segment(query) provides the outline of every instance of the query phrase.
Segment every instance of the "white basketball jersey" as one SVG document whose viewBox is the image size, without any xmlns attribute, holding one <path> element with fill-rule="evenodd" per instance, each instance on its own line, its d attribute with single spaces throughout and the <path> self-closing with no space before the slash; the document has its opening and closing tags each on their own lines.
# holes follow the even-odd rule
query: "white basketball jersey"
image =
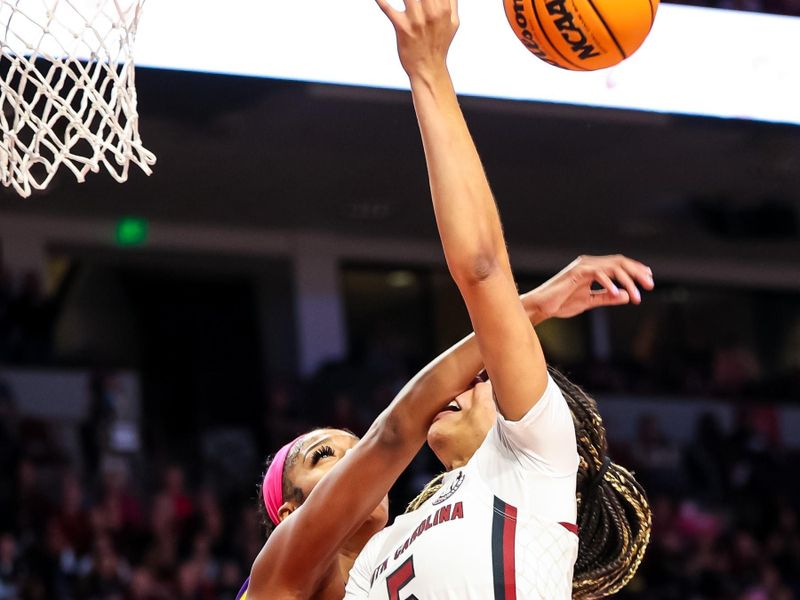
<svg viewBox="0 0 800 600">
<path fill-rule="evenodd" d="M 567 600 L 572 597 L 572 573 L 578 550 L 575 489 L 578 464 L 574 426 L 568 406 L 552 378 L 542 398 L 520 422 L 509 422 L 498 415 L 498 422 L 467 465 L 446 474 L 442 489 L 415 512 L 397 517 L 395 523 L 373 537 L 356 560 L 347 586 L 346 600 L 521 600 L 526 599 Z"/>
</svg>

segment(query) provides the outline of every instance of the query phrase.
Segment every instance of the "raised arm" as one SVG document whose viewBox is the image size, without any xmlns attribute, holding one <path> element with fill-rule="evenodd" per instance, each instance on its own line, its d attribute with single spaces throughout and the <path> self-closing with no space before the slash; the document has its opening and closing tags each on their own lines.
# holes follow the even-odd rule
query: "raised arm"
<svg viewBox="0 0 800 600">
<path fill-rule="evenodd" d="M 459 393 L 465 389 L 481 368 L 481 357 L 476 343 L 470 337 L 463 340 L 434 360 L 403 388 L 391 404 L 376 420 L 365 435 L 316 486 L 302 505 L 275 529 L 253 565 L 247 600 L 272 600 L 280 592 L 297 594 L 289 597 L 308 598 L 322 577 L 327 573 L 340 548 L 366 520 L 419 450 L 425 440 L 427 429 L 434 417 Z"/>
<path fill-rule="evenodd" d="M 395 27 L 401 62 L 409 77 L 427 162 L 435 216 L 448 267 L 466 304 L 487 370 L 492 381 L 500 412 L 508 419 L 517 420 L 523 417 L 541 397 L 547 382 L 546 364 L 538 339 L 520 301 L 511 269 L 498 211 L 481 163 L 460 108 L 446 64 L 448 50 L 458 25 L 457 0 L 405 0 L 405 12 L 394 10 L 386 0 L 376 1 Z M 639 302 L 638 292 L 630 277 L 621 277 L 619 282 L 627 288 L 633 302 Z M 614 295 L 620 291 L 611 280 L 602 280 L 603 285 Z M 547 199 L 533 199 L 543 205 Z"/>
<path fill-rule="evenodd" d="M 376 421 L 362 440 L 320 483 L 296 512 L 276 529 L 254 563 L 248 595 L 249 600 L 273 598 L 277 592 L 289 590 L 303 596 L 322 577 L 341 546 L 377 505 L 422 445 L 432 418 L 465 388 L 484 366 L 475 335 L 471 334 L 429 364 L 403 388 L 392 403 Z M 570 317 L 594 307 L 626 304 L 630 300 L 625 292 L 613 295 L 604 291 L 592 291 L 592 283 L 602 283 L 615 268 L 622 268 L 634 278 L 647 267 L 623 257 L 581 257 L 541 286 L 521 297 L 527 317 L 534 325 L 552 317 Z"/>
<path fill-rule="evenodd" d="M 302 505 L 275 529 L 253 564 L 247 600 L 273 600 L 280 593 L 295 594 L 287 597 L 307 598 L 327 572 L 341 547 L 366 520 L 419 450 L 426 439 L 427 430 L 434 417 L 455 397 L 465 389 L 481 368 L 481 357 L 477 343 L 471 334 L 430 363 L 411 380 L 376 420 L 362 439 L 316 486 Z"/>
</svg>

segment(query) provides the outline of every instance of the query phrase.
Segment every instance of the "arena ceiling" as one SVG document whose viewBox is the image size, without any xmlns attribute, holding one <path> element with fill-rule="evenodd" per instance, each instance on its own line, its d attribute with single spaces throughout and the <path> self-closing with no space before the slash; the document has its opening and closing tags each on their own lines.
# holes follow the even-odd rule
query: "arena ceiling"
<svg viewBox="0 0 800 600">
<path fill-rule="evenodd" d="M 397 238 L 435 239 L 424 163 L 413 110 L 406 93 L 139 69 L 137 74 L 143 139 L 158 156 L 155 174 L 148 178 L 137 172 L 127 184 L 117 184 L 106 174 L 93 175 L 81 186 L 63 175 L 50 190 L 23 201 L 10 190 L 0 190 L 0 210 L 74 216 L 111 217 L 133 214 L 160 221 L 277 229 L 301 229 Z M 728 258 L 800 260 L 800 127 L 465 98 L 463 104 L 498 199 L 510 243 L 597 253 L 606 251 L 649 252 L 680 256 L 724 256 Z"/>
</svg>

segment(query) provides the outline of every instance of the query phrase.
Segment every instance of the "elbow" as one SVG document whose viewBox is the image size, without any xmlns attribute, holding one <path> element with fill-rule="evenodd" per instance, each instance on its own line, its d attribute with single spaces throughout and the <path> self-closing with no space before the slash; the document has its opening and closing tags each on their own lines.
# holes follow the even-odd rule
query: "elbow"
<svg viewBox="0 0 800 600">
<path fill-rule="evenodd" d="M 486 252 L 480 252 L 469 257 L 460 264 L 451 269 L 452 275 L 459 287 L 478 285 L 492 278 L 501 272 L 501 261 L 499 257 L 496 253 Z"/>
<path fill-rule="evenodd" d="M 427 432 L 427 427 L 417 419 L 410 415 L 400 414 L 396 411 L 386 410 L 373 425 L 374 442 L 385 448 L 397 448 L 405 444 L 422 444 Z"/>
<path fill-rule="evenodd" d="M 385 411 L 375 423 L 374 432 L 376 442 L 382 446 L 386 446 L 391 447 L 395 446 L 403 440 L 408 438 L 410 428 L 406 419 L 390 411 Z"/>
</svg>

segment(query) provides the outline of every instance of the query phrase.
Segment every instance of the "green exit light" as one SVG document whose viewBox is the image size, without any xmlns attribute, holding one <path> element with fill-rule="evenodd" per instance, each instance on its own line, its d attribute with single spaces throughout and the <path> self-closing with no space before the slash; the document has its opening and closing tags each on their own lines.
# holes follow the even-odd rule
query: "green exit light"
<svg viewBox="0 0 800 600">
<path fill-rule="evenodd" d="M 148 229 L 149 225 L 146 219 L 134 217 L 124 217 L 117 222 L 116 231 L 116 241 L 119 246 L 137 246 L 145 243 L 148 236 Z"/>
</svg>

